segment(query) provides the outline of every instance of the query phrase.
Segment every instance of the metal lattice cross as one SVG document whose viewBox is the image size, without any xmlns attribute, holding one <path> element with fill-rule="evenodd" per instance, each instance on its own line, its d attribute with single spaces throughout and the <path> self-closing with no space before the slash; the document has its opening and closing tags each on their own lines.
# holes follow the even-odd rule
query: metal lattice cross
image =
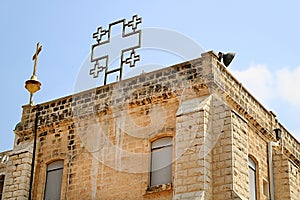
<svg viewBox="0 0 300 200">
<path fill-rule="evenodd" d="M 99 73 L 105 70 L 104 84 L 106 84 L 108 74 L 119 72 L 119 80 L 123 79 L 122 78 L 123 65 L 128 64 L 132 67 L 134 67 L 136 62 L 140 60 L 140 56 L 136 54 L 135 50 L 141 46 L 141 30 L 136 30 L 138 25 L 142 22 L 142 18 L 141 18 L 136 15 L 132 16 L 132 20 L 126 23 L 125 19 L 120 20 L 113 23 L 109 24 L 109 28 L 106 30 L 99 26 L 94 34 L 93 32 L 93 37 L 97 42 L 96 44 L 92 45 L 91 60 L 94 64 L 93 68 L 89 70 L 89 74 L 96 78 L 99 76 Z M 113 27 L 122 26 L 122 34 L 112 37 L 111 35 Z M 107 39 L 103 41 L 103 36 L 106 36 L 107 33 Z M 132 29 L 130 32 L 126 27 L 131 27 Z M 125 57 L 129 54 L 126 53 L 130 51 L 129 58 Z M 108 69 L 112 64 L 113 63 L 112 69 Z M 105 64 L 99 65 L 105 61 Z"/>
<path fill-rule="evenodd" d="M 132 27 L 132 30 L 135 31 L 136 30 L 138 25 L 142 22 L 142 18 L 141 18 L 136 15 L 135 14 L 132 18 L 132 20 L 128 22 L 127 26 Z"/>
<path fill-rule="evenodd" d="M 94 76 L 93 77 L 93 78 L 97 78 L 99 76 L 99 72 L 100 74 L 105 68 L 105 66 L 103 66 L 98 62 L 100 61 L 96 61 L 95 66 L 94 64 L 94 68 L 90 69 L 90 75 Z"/>
<path fill-rule="evenodd" d="M 100 43 L 102 39 L 102 37 L 106 35 L 108 32 L 108 31 L 104 29 L 103 31 L 102 27 L 98 27 L 96 32 L 94 33 L 93 34 L 93 38 L 96 39 L 98 43 Z"/>
<path fill-rule="evenodd" d="M 133 50 L 132 49 L 129 59 L 128 57 L 125 61 L 126 64 L 129 64 L 130 67 L 134 67 L 136 62 L 140 60 L 140 55 L 136 55 L 136 52 Z"/>
</svg>

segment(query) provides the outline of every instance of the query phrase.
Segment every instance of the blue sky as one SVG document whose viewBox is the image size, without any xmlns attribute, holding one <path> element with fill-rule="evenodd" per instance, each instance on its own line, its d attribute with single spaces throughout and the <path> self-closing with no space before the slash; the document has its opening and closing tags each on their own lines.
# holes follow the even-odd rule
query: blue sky
<svg viewBox="0 0 300 200">
<path fill-rule="evenodd" d="M 22 106 L 28 103 L 30 97 L 24 87 L 25 80 L 29 79 L 32 73 L 33 63 L 31 59 L 37 42 L 41 42 L 43 49 L 40 55 L 37 73 L 39 79 L 42 83 L 42 88 L 34 97 L 35 103 L 40 103 L 71 94 L 74 90 L 74 85 L 81 67 L 91 50 L 91 46 L 94 42 L 91 36 L 98 26 L 107 27 L 109 23 L 124 18 L 129 19 L 136 13 L 143 17 L 142 28 L 153 27 L 171 30 L 187 37 L 194 41 L 206 51 L 236 51 L 236 56 L 229 69 L 269 110 L 273 110 L 284 125 L 289 130 L 299 139 L 300 135 L 299 119 L 300 105 L 300 38 L 299 13 L 300 1 L 237 1 L 232 0 L 224 1 L 172 1 L 168 0 L 136 1 L 131 0 L 123 1 L 90 1 L 59 0 L 45 1 L 20 1 L 12 0 L 0 2 L 0 21 L 1 33 L 0 42 L 1 74 L 0 85 L 2 93 L 0 106 L 1 110 L 0 115 L 1 122 L 0 131 L 0 151 L 12 148 L 14 135 L 13 131 L 15 124 L 21 120 Z"/>
</svg>

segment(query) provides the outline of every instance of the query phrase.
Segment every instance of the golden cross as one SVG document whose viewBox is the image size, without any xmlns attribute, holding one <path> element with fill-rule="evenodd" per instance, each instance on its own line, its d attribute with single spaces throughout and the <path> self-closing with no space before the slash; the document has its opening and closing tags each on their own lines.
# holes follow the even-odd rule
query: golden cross
<svg viewBox="0 0 300 200">
<path fill-rule="evenodd" d="M 34 65 L 33 76 L 37 75 L 36 74 L 36 69 L 38 60 L 38 56 L 42 49 L 42 47 L 38 41 L 35 54 L 33 56 L 32 60 L 34 60 Z"/>
</svg>

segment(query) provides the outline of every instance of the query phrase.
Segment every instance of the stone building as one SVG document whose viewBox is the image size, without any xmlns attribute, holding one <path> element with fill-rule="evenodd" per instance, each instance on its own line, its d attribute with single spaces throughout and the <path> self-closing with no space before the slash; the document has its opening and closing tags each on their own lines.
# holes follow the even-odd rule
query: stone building
<svg viewBox="0 0 300 200">
<path fill-rule="evenodd" d="M 33 199 L 187 199 L 212 200 L 237 199 L 277 200 L 300 199 L 300 178 L 299 174 L 300 144 L 278 121 L 274 113 L 268 110 L 254 97 L 247 90 L 218 60 L 218 56 L 213 52 L 205 52 L 200 58 L 141 75 L 119 82 L 113 83 L 33 106 L 24 105 L 21 122 L 14 130 L 16 136 L 14 149 L 6 153 L 10 158 L 0 165 L 0 184 L 3 188 L 2 199 L 28 199 L 30 189 Z M 31 177 L 35 129 L 36 131 L 36 147 L 34 173 Z"/>
</svg>

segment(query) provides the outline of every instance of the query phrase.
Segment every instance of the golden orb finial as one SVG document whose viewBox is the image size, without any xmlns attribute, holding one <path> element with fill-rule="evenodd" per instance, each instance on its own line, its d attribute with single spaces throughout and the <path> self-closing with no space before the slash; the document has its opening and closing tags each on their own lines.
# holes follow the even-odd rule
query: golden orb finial
<svg viewBox="0 0 300 200">
<path fill-rule="evenodd" d="M 42 47 L 38 41 L 35 54 L 33 56 L 32 60 L 34 60 L 34 65 L 33 74 L 30 79 L 25 82 L 25 88 L 29 91 L 30 95 L 30 100 L 29 104 L 32 105 L 34 104 L 32 98 L 34 93 L 40 90 L 41 84 L 42 83 L 38 81 L 36 74 L 36 69 L 38 61 L 38 56 L 42 49 Z"/>
</svg>

